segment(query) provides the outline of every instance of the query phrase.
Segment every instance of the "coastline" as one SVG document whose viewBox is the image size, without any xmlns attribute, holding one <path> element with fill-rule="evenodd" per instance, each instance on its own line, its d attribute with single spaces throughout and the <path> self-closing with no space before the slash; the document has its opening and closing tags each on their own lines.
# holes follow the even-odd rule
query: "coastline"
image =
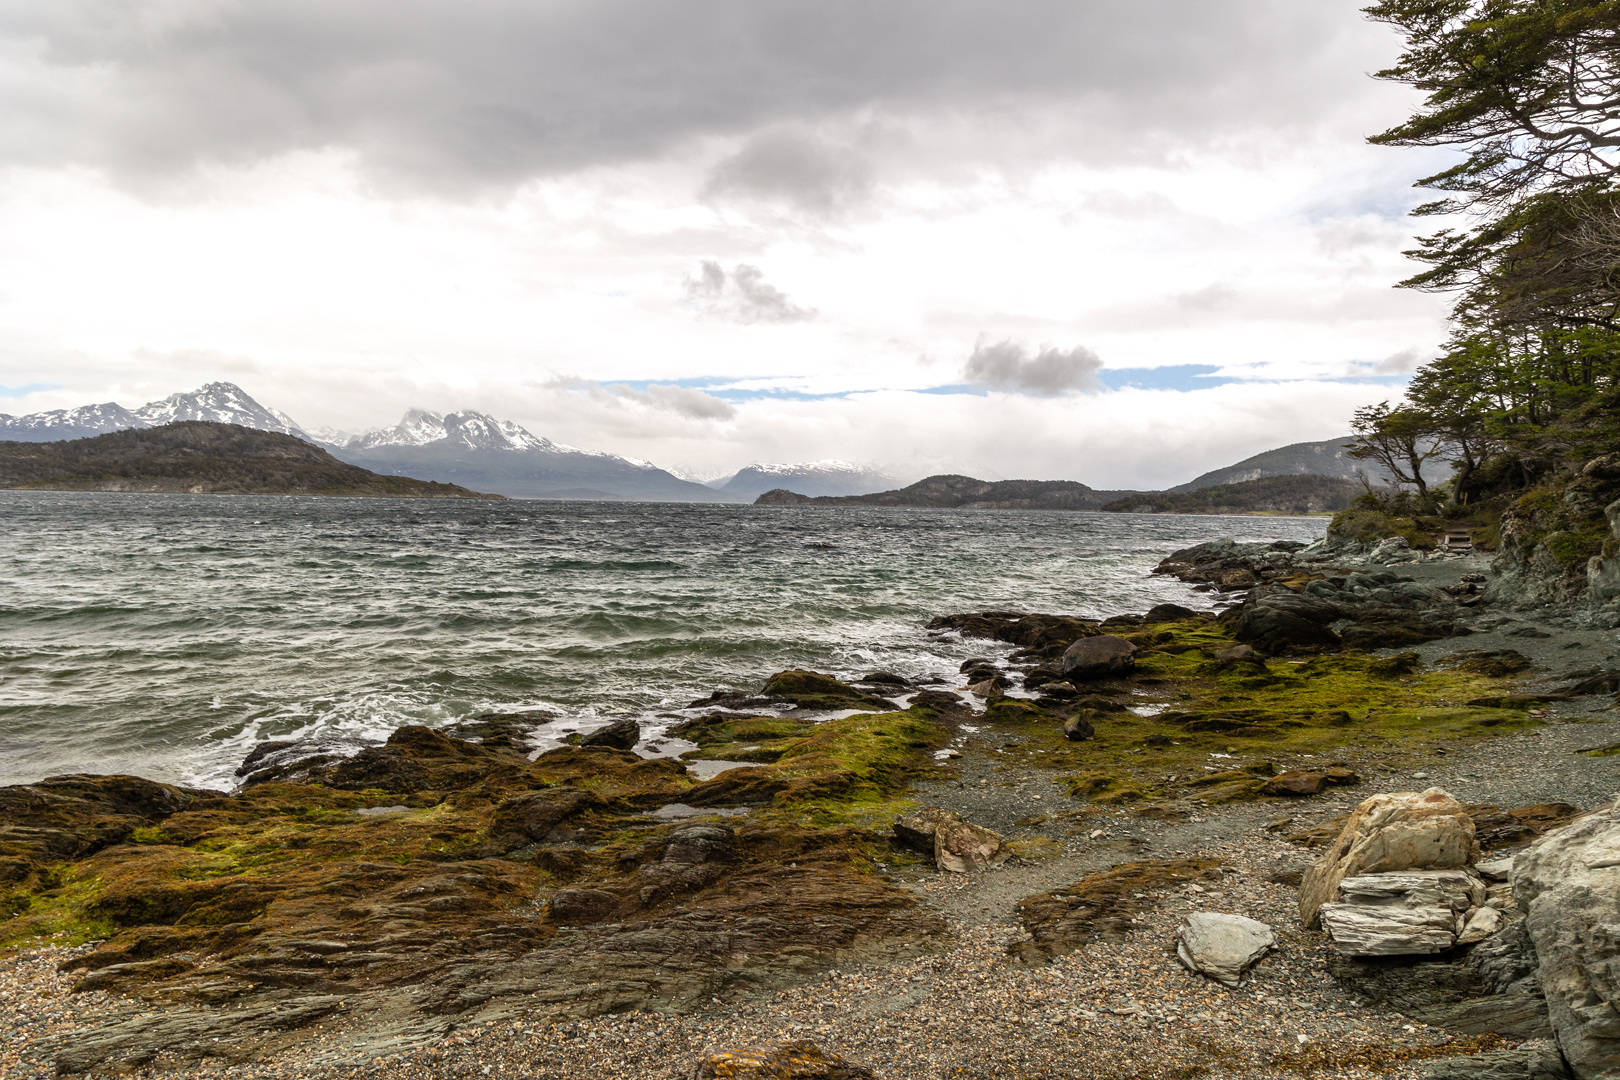
<svg viewBox="0 0 1620 1080">
<path fill-rule="evenodd" d="M 1425 1060 L 1488 1048 L 1479 1038 L 1427 1026 L 1326 980 L 1323 935 L 1298 929 L 1286 876 L 1313 857 L 1296 837 L 1378 790 L 1405 790 L 1438 779 L 1465 801 L 1510 806 L 1555 801 L 1586 807 L 1607 793 L 1607 760 L 1569 752 L 1615 738 L 1614 723 L 1595 719 L 1596 697 L 1547 704 L 1544 717 L 1511 714 L 1484 732 L 1344 752 L 1363 782 L 1297 800 L 1247 796 L 1211 801 L 1209 787 L 1153 787 L 1146 774 L 1172 767 L 1166 755 L 1150 770 L 1125 768 L 1089 799 L 1073 797 L 1072 777 L 1102 763 L 1097 742 L 1057 769 L 1036 758 L 1074 749 L 1052 741 L 1053 715 L 961 715 L 944 705 L 876 715 L 916 725 L 906 753 L 854 754 L 843 740 L 869 737 L 852 718 L 815 725 L 825 763 L 792 771 L 777 762 L 746 766 L 698 796 L 667 768 L 619 785 L 639 814 L 663 797 L 751 807 L 744 817 L 692 816 L 739 831 L 747 860 L 698 885 L 656 869 L 673 865 L 645 850 L 682 826 L 638 824 L 634 879 L 688 898 L 684 906 L 655 898 L 649 915 L 676 920 L 708 888 L 774 905 L 801 868 L 839 889 L 861 885 L 869 902 L 907 925 L 901 933 L 850 926 L 818 941 L 799 924 L 784 924 L 792 949 L 679 1005 L 536 1002 L 532 976 L 525 990 L 479 997 L 464 980 L 456 991 L 465 1008 L 403 1008 L 421 982 L 381 980 L 371 989 L 320 987 L 348 946 L 302 957 L 309 984 L 287 983 L 295 956 L 281 955 L 281 973 L 255 991 L 238 989 L 216 1002 L 174 990 L 158 956 L 89 968 L 112 988 L 64 995 L 74 976 L 49 968 L 85 952 L 24 948 L 5 957 L 0 999 L 17 1020 L 6 1053 L 12 1076 L 46 1075 L 65 1046 L 93 1044 L 122 1022 L 123 1049 L 156 1037 L 159 1024 L 187 1017 L 204 1042 L 260 1000 L 281 1007 L 319 997 L 340 999 L 296 1027 L 265 1026 L 243 1061 L 213 1056 L 206 1045 L 127 1064 L 137 1070 L 232 1068 L 234 1076 L 345 1076 L 381 1057 L 400 1074 L 481 1075 L 485 1066 L 560 1077 L 582 1063 L 608 1075 L 681 1075 L 707 1044 L 807 1035 L 886 1076 L 931 1076 L 952 1068 L 1056 1076 L 1128 1061 L 1143 1075 L 1171 1075 L 1212 1059 L 1229 1075 L 1268 1075 L 1299 1064 L 1355 1075 L 1420 1075 Z M 1122 941 L 1089 943 L 1047 965 L 1023 966 L 1006 951 L 1029 931 L 1018 919 L 1017 901 L 1121 864 L 1195 857 L 1224 859 L 1213 886 L 1194 893 L 1181 882 L 1148 885 Z M 1197 907 L 1252 913 L 1277 927 L 1283 946 L 1236 992 L 1184 972 L 1163 952 L 1178 916 Z M 1004 835 L 1019 854 L 999 868 L 947 876 L 881 841 L 895 810 L 922 803 L 946 806 Z M 1602 647 L 1602 633 L 1529 618 L 1415 645 L 1426 672 L 1448 653 L 1507 643 L 1534 653 L 1536 670 L 1490 683 L 1534 693 L 1567 678 L 1572 657 Z M 407 816 L 475 812 L 487 838 L 495 802 L 490 772 L 516 766 L 489 758 L 472 784 L 425 800 L 407 792 L 332 794 L 321 809 L 334 833 Z M 560 865 L 543 850 L 589 848 L 586 839 L 492 853 L 463 850 L 449 865 L 505 861 L 555 899 Z M 1164 652 L 1120 688 L 1128 701 L 1196 689 L 1190 651 Z M 722 730 L 747 712 L 741 697 L 714 728 L 722 754 L 810 731 Z M 611 760 L 627 776 L 634 762 L 571 750 L 553 754 L 551 782 Z M 1202 658 L 1218 625 L 1194 618 L 1162 631 L 1126 624 L 1118 629 L 1184 636 Z M 632 920 L 579 925 L 595 949 L 640 932 Z M 1438 584 L 1474 571 L 1474 559 L 1410 565 Z M 1306 747 L 1268 746 L 1265 757 L 1279 768 L 1310 764 Z M 491 727 L 467 746 L 495 755 L 505 734 Z M 560 921 L 535 905 L 523 918 L 566 937 Z M 1216 732 L 1199 754 L 1220 754 L 1244 736 Z M 869 865 L 852 879 L 837 868 L 852 858 Z M 51 1012 L 29 1013 L 26 1003 L 49 994 Z M 814 853 L 831 835 L 834 858 L 822 864 Z M 178 847 L 148 833 L 135 847 Z M 747 788 L 777 783 L 762 803 Z M 313 923 L 298 929 L 330 936 L 338 929 Z M 1141 796 L 1109 800 L 1134 781 Z M 1002 649 L 1000 670 L 1019 674 Z M 935 765 L 933 753 L 961 755 Z"/>
</svg>

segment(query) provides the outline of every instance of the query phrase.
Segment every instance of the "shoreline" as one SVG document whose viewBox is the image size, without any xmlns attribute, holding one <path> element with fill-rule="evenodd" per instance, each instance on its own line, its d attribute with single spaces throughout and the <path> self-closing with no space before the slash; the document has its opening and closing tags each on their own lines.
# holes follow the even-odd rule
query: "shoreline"
<svg viewBox="0 0 1620 1080">
<path fill-rule="evenodd" d="M 1489 1048 L 1476 1037 L 1444 1032 L 1368 1002 L 1326 975 L 1324 935 L 1298 929 L 1293 886 L 1269 879 L 1306 866 L 1316 852 L 1288 839 L 1346 811 L 1375 791 L 1412 790 L 1435 782 L 1467 801 L 1507 806 L 1556 801 L 1590 806 L 1613 774 L 1605 759 L 1570 752 L 1620 737 L 1616 721 L 1594 717 L 1588 700 L 1550 703 L 1536 723 L 1507 735 L 1421 742 L 1395 753 L 1367 756 L 1362 784 L 1302 799 L 1206 803 L 1195 789 L 1174 789 L 1111 805 L 1072 797 L 1060 773 L 1034 760 L 1051 749 L 1049 725 L 949 716 L 951 762 L 912 765 L 901 786 L 872 805 L 878 818 L 859 825 L 860 803 L 845 817 L 871 843 L 893 806 L 943 804 L 1002 834 L 1020 853 L 1001 867 L 967 875 L 944 875 L 899 852 L 873 855 L 878 879 L 944 923 L 881 955 L 843 945 L 752 990 L 732 989 L 692 1000 L 678 1012 L 633 1010 L 581 1018 L 499 997 L 463 1013 L 402 1014 L 372 1007 L 400 1000 L 401 989 L 353 990 L 309 1025 L 264 1036 L 246 1061 L 153 1059 L 135 1072 L 161 1076 L 169 1067 L 247 1077 L 352 1075 L 381 1058 L 399 1075 L 575 1075 L 584 1064 L 605 1075 L 681 1076 L 706 1045 L 808 1036 L 889 1078 L 1007 1069 L 1030 1077 L 1088 1075 L 1129 1061 L 1141 1076 L 1171 1076 L 1212 1060 L 1222 1075 L 1273 1075 L 1280 1070 L 1327 1067 L 1342 1075 L 1421 1076 L 1427 1059 Z M 103 990 L 67 995 L 73 976 L 49 968 L 85 950 L 24 949 L 0 953 L 0 1007 L 17 1025 L 0 1046 L 5 1075 L 44 1076 L 56 1068 L 51 1053 L 120 1015 L 127 1026 L 200 1013 L 228 1020 L 244 999 L 183 1006 L 160 994 L 143 1005 Z M 1041 967 L 1014 963 L 1006 949 L 1028 933 L 1017 917 L 1017 901 L 1122 864 L 1198 856 L 1225 859 L 1228 868 L 1200 893 L 1177 883 L 1148 887 L 1123 941 L 1088 944 Z M 1283 945 L 1235 992 L 1183 971 L 1164 950 L 1179 915 L 1198 908 L 1252 914 L 1275 926 Z M 1427 669 L 1446 654 L 1509 642 L 1533 652 L 1539 670 L 1517 684 L 1538 691 L 1569 677 L 1569 656 L 1600 652 L 1602 631 L 1556 626 L 1527 616 L 1462 638 L 1439 638 L 1415 647 Z M 1462 561 L 1420 567 L 1437 582 L 1472 568 Z M 792 815 L 756 809 L 752 814 L 791 824 Z M 1524 624 L 1547 637 L 1504 636 Z M 310 997 L 283 989 L 266 1000 Z"/>
</svg>

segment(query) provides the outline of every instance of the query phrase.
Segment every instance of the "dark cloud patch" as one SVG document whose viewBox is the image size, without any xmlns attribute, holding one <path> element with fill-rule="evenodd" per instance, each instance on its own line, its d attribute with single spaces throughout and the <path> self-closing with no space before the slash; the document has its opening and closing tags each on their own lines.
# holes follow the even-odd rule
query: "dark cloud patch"
<svg viewBox="0 0 1620 1080">
<path fill-rule="evenodd" d="M 994 344 L 979 343 L 964 368 L 963 377 L 967 383 L 991 389 L 1042 397 L 1049 397 L 1078 392 L 1095 392 L 1104 388 L 1097 374 L 1103 363 L 1095 353 L 1083 346 L 1062 350 L 1048 346 L 1033 353 L 1023 344 L 1007 340 Z"/>
<path fill-rule="evenodd" d="M 0 88 L 0 163 L 91 166 L 128 180 L 170 176 L 201 164 L 251 162 L 295 150 L 354 151 L 370 175 L 397 183 L 449 190 L 513 183 L 538 175 L 663 154 L 698 137 L 738 137 L 859 115 L 891 117 L 927 143 L 927 118 L 977 117 L 980 129 L 1013 134 L 1028 123 L 1030 153 L 1106 153 L 1096 133 L 1114 131 L 1117 145 L 1221 143 L 1234 129 L 1317 122 L 1393 52 L 1350 8 L 1285 0 L 878 0 L 859 4 L 741 0 L 599 0 L 589 3 L 464 0 L 454 4 L 400 3 L 396 0 L 17 0 L 0 8 L 0 49 L 9 70 Z M 859 162 L 801 140 L 761 135 L 715 170 L 714 187 L 826 206 L 861 189 Z M 1052 145 L 1050 122 L 1074 127 L 1064 146 Z"/>
<path fill-rule="evenodd" d="M 789 323 L 807 321 L 817 317 L 817 311 L 794 305 L 785 294 L 765 280 L 763 271 L 753 265 L 739 264 L 728 274 L 716 261 L 704 261 L 696 277 L 688 278 L 684 286 L 688 297 L 703 313 L 742 323 Z"/>
<path fill-rule="evenodd" d="M 855 151 L 830 144 L 806 134 L 773 130 L 750 139 L 737 153 L 721 161 L 711 173 L 704 195 L 712 199 L 748 199 L 782 203 L 803 212 L 826 217 L 866 198 L 873 182 L 871 165 Z"/>
</svg>

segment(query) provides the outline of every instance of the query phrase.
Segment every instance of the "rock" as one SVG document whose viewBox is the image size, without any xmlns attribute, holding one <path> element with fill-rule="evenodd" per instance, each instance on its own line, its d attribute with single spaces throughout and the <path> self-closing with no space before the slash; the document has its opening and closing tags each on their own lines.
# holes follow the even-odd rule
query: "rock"
<svg viewBox="0 0 1620 1080">
<path fill-rule="evenodd" d="M 1486 861 L 1481 861 L 1475 866 L 1476 871 L 1486 878 L 1497 881 L 1505 881 L 1510 880 L 1514 861 L 1512 857 L 1505 857 Z"/>
<path fill-rule="evenodd" d="M 1539 1038 L 1514 1048 L 1440 1059 L 1425 1065 L 1421 1076 L 1422 1080 L 1568 1080 L 1570 1074 L 1556 1045 L 1550 1038 Z"/>
<path fill-rule="evenodd" d="M 1180 962 L 1190 970 L 1207 976 L 1229 986 L 1237 986 L 1243 973 L 1277 945 L 1272 928 L 1265 923 L 1238 915 L 1208 912 L 1196 912 L 1188 916 L 1178 932 L 1176 953 Z"/>
<path fill-rule="evenodd" d="M 930 855 L 934 852 L 935 833 L 941 822 L 960 818 L 955 812 L 937 807 L 928 807 L 902 816 L 895 821 L 893 829 L 896 838 L 902 845 Z"/>
<path fill-rule="evenodd" d="M 1490 907 L 1479 907 L 1469 918 L 1463 930 L 1457 935 L 1456 944 L 1461 945 L 1473 944 L 1482 941 L 1500 929 L 1504 922 L 1504 917 L 1498 909 Z"/>
<path fill-rule="evenodd" d="M 998 701 L 1006 697 L 995 679 L 985 679 L 980 681 L 969 684 L 967 688 L 970 693 L 989 702 Z"/>
<path fill-rule="evenodd" d="M 1003 850 L 1003 838 L 996 832 L 954 817 L 939 821 L 934 838 L 934 853 L 937 869 L 961 874 L 1003 862 L 1008 853 Z"/>
<path fill-rule="evenodd" d="M 1134 668 L 1136 647 L 1122 638 L 1109 635 L 1099 635 L 1080 639 L 1068 647 L 1062 655 L 1062 667 L 1065 677 L 1070 680 L 1087 680 L 1123 675 Z"/>
<path fill-rule="evenodd" d="M 1346 877 L 1419 869 L 1447 869 L 1466 866 L 1474 854 L 1474 826 L 1464 807 L 1442 789 L 1431 788 L 1421 793 L 1395 793 L 1371 796 L 1356 808 L 1336 839 L 1304 875 L 1299 899 L 1301 919 L 1307 928 L 1316 928 L 1319 907 L 1336 899 L 1339 885 Z"/>
<path fill-rule="evenodd" d="M 800 669 L 776 673 L 767 680 L 763 693 L 771 700 L 791 703 L 800 708 L 818 710 L 870 709 L 886 711 L 897 708 L 893 702 L 846 685 L 832 676 Z"/>
<path fill-rule="evenodd" d="M 821 1050 L 813 1041 L 800 1040 L 763 1046 L 707 1050 L 690 1074 L 691 1080 L 870 1080 L 874 1075 L 870 1069 Z"/>
<path fill-rule="evenodd" d="M 581 747 L 604 747 L 622 750 L 633 750 L 640 740 L 640 726 L 633 718 L 626 718 L 614 722 L 581 738 L 577 745 Z"/>
<path fill-rule="evenodd" d="M 1161 622 L 1182 621 L 1193 619 L 1208 618 L 1208 615 L 1183 606 L 1170 603 L 1164 603 L 1152 607 L 1143 617 L 1144 624 L 1152 624 Z"/>
<path fill-rule="evenodd" d="M 1063 730 L 1065 738 L 1071 741 L 1082 741 L 1092 738 L 1096 732 L 1093 725 L 1084 714 L 1078 714 L 1065 722 Z"/>
<path fill-rule="evenodd" d="M 496 807 L 489 826 L 489 833 L 492 840 L 508 848 L 543 842 L 564 842 L 576 838 L 565 823 L 589 811 L 604 811 L 613 807 L 609 801 L 589 792 L 565 790 L 546 790 L 515 795 L 503 801 Z"/>
<path fill-rule="evenodd" d="M 1511 880 L 1515 904 L 1526 913 L 1525 925 L 1537 959 L 1538 976 L 1558 1043 L 1576 1078 L 1620 1077 L 1620 1015 L 1613 1006 L 1620 1001 L 1620 837 L 1620 811 L 1611 803 L 1589 813 L 1540 838 L 1516 856 Z"/>
<path fill-rule="evenodd" d="M 1131 861 L 1088 876 L 1072 884 L 1024 898 L 1017 905 L 1024 934 L 1007 943 L 1007 952 L 1023 964 L 1038 965 L 1094 942 L 1122 943 L 1141 925 L 1134 916 L 1155 906 L 1156 899 L 1171 887 L 1197 881 L 1210 882 L 1220 879 L 1218 858 Z"/>
<path fill-rule="evenodd" d="M 244 1008 L 220 1009 L 165 1009 L 158 1013 L 140 1015 L 99 1028 L 77 1031 L 56 1054 L 55 1063 L 59 1075 L 91 1071 L 130 1072 L 153 1061 L 160 1052 L 187 1063 L 207 1058 L 242 1060 L 274 1035 L 303 1027 L 332 1014 L 347 1003 L 343 995 L 295 997 Z"/>
<path fill-rule="evenodd" d="M 1255 656 L 1255 649 L 1247 644 L 1239 644 L 1225 649 L 1217 650 L 1210 654 L 1213 660 L 1222 661 L 1246 659 Z"/>
<path fill-rule="evenodd" d="M 1280 774 L 1267 781 L 1260 791 L 1262 795 L 1275 796 L 1300 797 L 1318 794 L 1333 786 L 1349 786 L 1360 782 L 1360 777 L 1349 769 L 1335 767 L 1320 771 L 1288 771 Z"/>
<path fill-rule="evenodd" d="M 622 903 L 621 897 L 605 890 L 584 888 L 559 889 L 551 898 L 550 919 L 559 925 L 578 925 L 606 921 L 617 913 Z"/>
<path fill-rule="evenodd" d="M 1322 904 L 1319 910 L 1320 922 L 1342 954 L 1353 956 L 1387 956 L 1437 953 L 1456 945 L 1459 916 L 1485 900 L 1483 883 L 1463 869 L 1375 872 L 1346 878 L 1338 884 L 1342 902 Z"/>
</svg>

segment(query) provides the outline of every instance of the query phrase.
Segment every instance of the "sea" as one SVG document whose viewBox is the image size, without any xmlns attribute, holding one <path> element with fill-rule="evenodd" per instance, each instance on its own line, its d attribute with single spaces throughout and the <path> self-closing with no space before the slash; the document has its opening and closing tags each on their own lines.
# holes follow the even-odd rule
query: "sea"
<svg viewBox="0 0 1620 1080">
<path fill-rule="evenodd" d="M 852 679 L 876 671 L 952 681 L 965 658 L 1009 651 L 925 628 L 936 615 L 962 611 L 1021 610 L 1105 617 L 1168 602 L 1209 609 L 1218 599 L 1150 569 L 1173 550 L 1210 539 L 1314 541 L 1325 533 L 1324 519 L 870 508 L 32 492 L 0 492 L 0 785 L 67 773 L 130 773 L 175 783 L 228 790 L 243 757 L 262 739 L 308 739 L 355 747 L 381 741 L 403 724 L 444 727 L 489 712 L 532 712 L 536 751 L 629 715 L 651 736 L 693 712 L 686 706 L 718 689 L 756 690 L 775 671 L 804 667 Z"/>
</svg>

